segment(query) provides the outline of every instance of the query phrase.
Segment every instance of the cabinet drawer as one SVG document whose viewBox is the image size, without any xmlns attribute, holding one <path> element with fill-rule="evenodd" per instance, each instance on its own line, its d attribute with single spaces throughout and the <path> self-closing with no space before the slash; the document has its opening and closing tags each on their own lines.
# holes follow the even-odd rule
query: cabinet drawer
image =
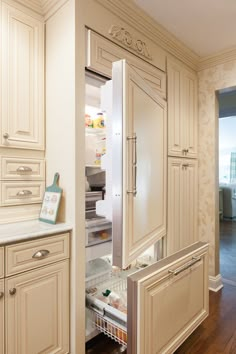
<svg viewBox="0 0 236 354">
<path fill-rule="evenodd" d="M 0 279 L 3 278 L 4 274 L 4 248 L 2 247 L 0 247 Z"/>
<path fill-rule="evenodd" d="M 28 182 L 16 182 L 18 183 L 10 182 L 2 182 L 2 195 L 1 199 L 2 201 L 2 205 L 21 205 L 26 204 L 37 203 L 41 202 L 43 197 L 44 187 L 45 187 L 44 182 L 30 182 L 26 181 Z"/>
<path fill-rule="evenodd" d="M 2 160 L 2 179 L 13 180 L 44 180 L 45 178 L 45 164 L 44 160 L 36 159 L 38 160 L 30 159 L 23 159 L 3 157 Z"/>
<path fill-rule="evenodd" d="M 16 274 L 28 270 L 32 269 L 64 259 L 69 258 L 69 233 L 59 235 L 35 240 L 12 245 L 6 246 L 6 276 Z"/>
<path fill-rule="evenodd" d="M 127 61 L 138 73 L 147 83 L 152 89 L 164 98 L 166 98 L 166 74 L 162 71 L 147 63 L 141 59 L 136 57 L 132 54 L 90 30 L 87 30 L 87 54 L 86 67 L 90 69 L 108 77 L 112 77 L 112 63 L 122 59 L 126 59 Z"/>
</svg>

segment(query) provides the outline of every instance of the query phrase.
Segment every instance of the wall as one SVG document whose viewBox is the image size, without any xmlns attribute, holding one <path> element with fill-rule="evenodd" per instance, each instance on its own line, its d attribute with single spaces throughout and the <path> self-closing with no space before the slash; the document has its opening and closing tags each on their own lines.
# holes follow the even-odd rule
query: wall
<svg viewBox="0 0 236 354">
<path fill-rule="evenodd" d="M 219 267 L 219 218 L 215 207 L 218 203 L 218 115 L 218 101 L 216 95 L 216 91 L 222 89 L 236 86 L 236 61 L 231 61 L 199 72 L 199 197 L 199 240 L 210 241 L 210 275 L 214 277 L 220 273 Z"/>
</svg>

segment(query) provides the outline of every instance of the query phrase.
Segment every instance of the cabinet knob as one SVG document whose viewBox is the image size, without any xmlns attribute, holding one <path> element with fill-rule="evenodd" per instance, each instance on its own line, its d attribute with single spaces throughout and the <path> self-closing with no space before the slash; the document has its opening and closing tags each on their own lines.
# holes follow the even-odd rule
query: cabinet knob
<svg viewBox="0 0 236 354">
<path fill-rule="evenodd" d="M 4 292 L 0 292 L 0 298 L 1 300 L 4 296 Z"/>
<path fill-rule="evenodd" d="M 15 295 L 16 293 L 16 288 L 11 288 L 9 291 L 10 296 L 11 295 Z"/>
<path fill-rule="evenodd" d="M 9 138 L 9 134 L 8 133 L 4 133 L 3 136 L 4 139 L 8 139 Z"/>
</svg>

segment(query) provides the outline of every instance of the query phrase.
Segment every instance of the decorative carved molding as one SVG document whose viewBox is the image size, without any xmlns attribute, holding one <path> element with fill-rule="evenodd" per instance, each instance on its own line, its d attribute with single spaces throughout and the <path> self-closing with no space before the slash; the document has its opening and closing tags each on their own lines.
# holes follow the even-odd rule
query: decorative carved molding
<svg viewBox="0 0 236 354">
<path fill-rule="evenodd" d="M 152 57 L 148 49 L 148 47 L 146 43 L 140 39 L 137 39 L 133 36 L 124 28 L 119 26 L 113 25 L 112 26 L 109 30 L 109 34 L 116 40 L 120 42 L 126 46 L 127 47 L 133 50 L 140 55 L 152 61 Z"/>
</svg>

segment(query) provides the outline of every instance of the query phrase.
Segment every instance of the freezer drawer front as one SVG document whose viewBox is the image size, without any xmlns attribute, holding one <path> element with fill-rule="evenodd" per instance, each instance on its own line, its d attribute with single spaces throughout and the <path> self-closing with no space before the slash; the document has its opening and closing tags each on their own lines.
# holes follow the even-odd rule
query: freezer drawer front
<svg viewBox="0 0 236 354">
<path fill-rule="evenodd" d="M 120 267 L 125 268 L 142 253 L 166 234 L 166 212 L 167 146 L 166 127 L 167 123 L 166 114 L 166 102 L 155 93 L 146 83 L 123 59 L 122 61 L 113 63 L 112 80 L 113 85 L 112 130 L 112 179 L 113 189 L 112 193 L 113 227 L 113 264 Z"/>
<path fill-rule="evenodd" d="M 208 245 L 199 242 L 143 270 L 136 273 L 128 278 L 128 354 L 162 354 L 173 353 L 180 345 L 197 327 L 208 315 L 208 304 L 209 300 L 208 281 Z"/>
</svg>

